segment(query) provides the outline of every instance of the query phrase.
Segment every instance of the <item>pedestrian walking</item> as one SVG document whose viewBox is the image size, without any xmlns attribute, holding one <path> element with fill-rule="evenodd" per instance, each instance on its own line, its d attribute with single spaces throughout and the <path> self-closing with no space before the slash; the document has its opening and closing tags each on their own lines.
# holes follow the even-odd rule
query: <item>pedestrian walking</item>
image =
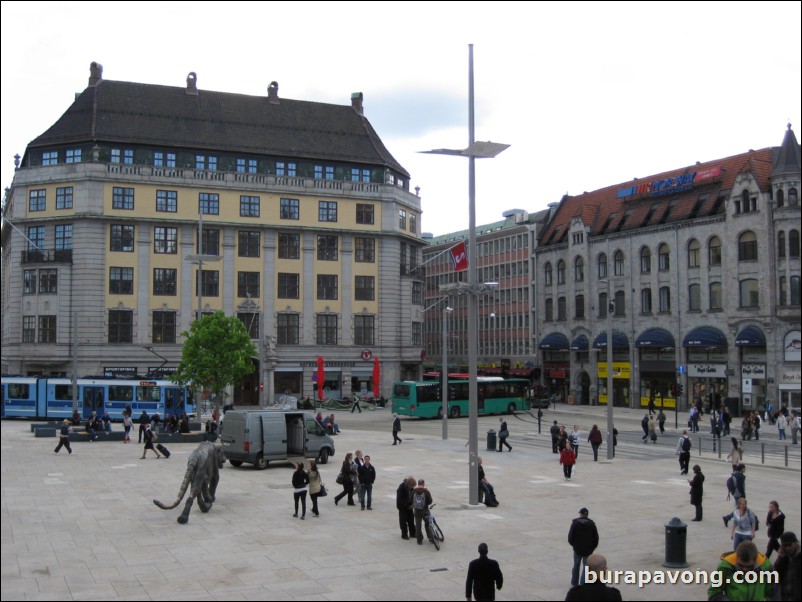
<svg viewBox="0 0 802 602">
<path fill-rule="evenodd" d="M 311 511 L 315 517 L 319 517 L 318 498 L 323 488 L 322 479 L 316 464 L 315 460 L 310 460 L 309 465 L 309 469 L 307 474 L 308 478 L 308 490 L 312 505 Z"/>
<path fill-rule="evenodd" d="M 739 505 L 733 513 L 733 524 L 731 528 L 731 538 L 733 541 L 733 550 L 737 549 L 739 544 L 743 541 L 753 541 L 757 524 L 757 518 L 748 506 L 747 498 L 743 497 L 739 499 Z"/>
<path fill-rule="evenodd" d="M 564 479 L 569 481 L 573 473 L 573 469 L 576 463 L 576 456 L 572 448 L 571 442 L 567 440 L 565 449 L 560 453 L 559 460 L 560 463 L 563 467 Z"/>
<path fill-rule="evenodd" d="M 509 432 L 506 420 L 502 417 L 498 417 L 501 424 L 498 435 L 499 441 L 499 445 L 498 452 L 503 452 L 503 445 L 507 447 L 509 452 L 511 452 L 512 448 L 507 441 L 508 435 L 509 437 Z"/>
<path fill-rule="evenodd" d="M 301 503 L 302 509 L 301 520 L 305 520 L 307 490 L 309 481 L 308 476 L 304 468 L 303 460 L 295 464 L 295 470 L 292 476 L 292 485 L 294 489 L 293 497 L 294 499 L 294 507 L 295 511 L 293 517 L 298 518 L 299 500 Z"/>
<path fill-rule="evenodd" d="M 574 425 L 573 429 L 570 435 L 570 439 L 573 451 L 576 457 L 578 457 L 579 447 L 581 440 L 581 435 L 579 425 Z"/>
<path fill-rule="evenodd" d="M 665 423 L 667 418 L 661 407 L 658 413 L 657 417 L 657 421 L 659 429 L 661 434 L 665 434 Z"/>
<path fill-rule="evenodd" d="M 371 463 L 369 454 L 364 457 L 364 463 L 358 469 L 358 476 L 360 485 L 359 494 L 359 498 L 361 510 L 372 510 L 372 490 L 376 477 L 375 467 Z"/>
<path fill-rule="evenodd" d="M 773 552 L 780 549 L 780 537 L 785 531 L 785 514 L 780 510 L 778 502 L 773 500 L 769 502 L 769 506 L 766 521 L 768 541 L 765 556 L 769 559 Z"/>
<path fill-rule="evenodd" d="M 774 564 L 774 570 L 778 572 L 779 584 L 775 591 L 775 600 L 779 599 L 783 602 L 798 602 L 802 597 L 802 554 L 797 537 L 793 532 L 788 531 L 782 534 L 780 539 L 781 545 L 777 559 Z"/>
<path fill-rule="evenodd" d="M 788 425 L 788 420 L 782 413 L 778 416 L 777 423 L 779 438 L 779 440 L 786 440 L 786 428 Z"/>
<path fill-rule="evenodd" d="M 145 428 L 144 435 L 143 434 L 144 444 L 143 453 L 140 459 L 145 459 L 148 450 L 152 450 L 156 456 L 158 460 L 161 456 L 155 447 L 154 443 L 157 441 L 157 437 L 156 433 L 152 429 L 150 423 L 148 423 Z"/>
<path fill-rule="evenodd" d="M 694 522 L 698 522 L 702 521 L 703 510 L 702 505 L 704 476 L 699 465 L 693 465 L 693 478 L 688 480 L 690 487 L 690 504 L 695 507 L 695 518 L 691 520 Z"/>
<path fill-rule="evenodd" d="M 69 440 L 69 434 L 71 430 L 71 425 L 69 419 L 64 419 L 60 431 L 59 438 L 59 442 L 53 452 L 57 455 L 63 446 L 67 449 L 69 455 L 73 454 Z"/>
<path fill-rule="evenodd" d="M 553 424 L 550 428 L 550 432 L 552 443 L 552 452 L 555 454 L 559 453 L 558 447 L 560 436 L 560 428 L 556 419 Z"/>
<path fill-rule="evenodd" d="M 692 447 L 692 442 L 688 434 L 687 430 L 684 430 L 682 435 L 679 439 L 676 448 L 676 454 L 679 458 L 679 463 L 681 471 L 680 474 L 683 475 L 688 473 L 690 456 L 690 452 Z"/>
<path fill-rule="evenodd" d="M 728 494 L 727 499 L 733 498 L 736 510 L 740 504 L 740 499 L 745 497 L 745 472 L 746 468 L 744 464 L 740 463 L 735 467 L 731 476 L 727 481 Z M 732 512 L 722 517 L 725 527 L 727 526 L 729 521 L 733 518 L 734 512 Z"/>
<path fill-rule="evenodd" d="M 480 557 L 470 562 L 466 579 L 466 601 L 471 602 L 472 598 L 478 601 L 495 601 L 495 589 L 501 590 L 503 585 L 503 575 L 498 562 L 488 558 L 488 547 L 486 543 L 480 543 L 478 547 Z"/>
<path fill-rule="evenodd" d="M 797 410 L 792 410 L 791 415 L 789 419 L 789 427 L 791 431 L 792 437 L 792 444 L 797 446 L 798 442 L 798 434 L 802 426 L 799 413 Z"/>
<path fill-rule="evenodd" d="M 588 517 L 589 511 L 584 507 L 579 510 L 579 514 L 578 518 L 573 519 L 568 534 L 568 542 L 573 550 L 573 565 L 571 577 L 571 586 L 576 586 L 584 582 L 584 570 L 580 571 L 580 567 L 587 564 L 588 557 L 594 552 L 599 543 L 599 537 L 597 528 L 595 522 Z"/>
<path fill-rule="evenodd" d="M 399 523 L 402 539 L 408 540 L 411 537 L 416 537 L 416 533 L 413 509 L 412 508 L 412 493 L 416 485 L 415 479 L 410 475 L 398 486 L 396 494 L 396 506 L 398 511 Z"/>
<path fill-rule="evenodd" d="M 138 443 L 142 443 L 144 434 L 146 427 L 150 425 L 150 419 L 146 411 L 143 410 L 139 418 L 139 434 Z"/>
<path fill-rule="evenodd" d="M 417 544 L 422 546 L 425 529 L 423 522 L 426 518 L 429 512 L 429 508 L 433 502 L 431 494 L 425 486 L 425 479 L 418 479 L 417 486 L 412 493 L 412 505 L 414 517 Z"/>
<path fill-rule="evenodd" d="M 355 410 L 358 410 L 359 413 L 363 413 L 362 412 L 360 405 L 360 400 L 357 395 L 353 395 L 353 397 L 354 401 L 351 409 L 351 413 L 354 413 Z"/>
<path fill-rule="evenodd" d="M 133 421 L 131 415 L 126 410 L 123 415 L 124 439 L 124 443 L 130 443 L 130 432 L 133 427 Z"/>
<path fill-rule="evenodd" d="M 743 450 L 738 439 L 735 437 L 731 437 L 731 449 L 729 453 L 726 458 L 731 462 L 733 472 L 737 469 L 738 464 L 740 464 L 743 458 Z"/>
<path fill-rule="evenodd" d="M 650 416 L 647 424 L 649 439 L 655 444 L 657 443 L 656 424 L 652 416 Z"/>
<path fill-rule="evenodd" d="M 588 438 L 588 442 L 590 442 L 593 451 L 594 461 L 598 461 L 598 451 L 601 445 L 603 440 L 601 432 L 596 424 L 594 424 L 589 434 Z"/>
<path fill-rule="evenodd" d="M 402 443 L 402 439 L 397 435 L 401 430 L 401 422 L 400 417 L 395 412 L 393 415 L 392 431 L 393 437 L 393 445 Z"/>
<path fill-rule="evenodd" d="M 336 506 L 343 497 L 348 496 L 348 505 L 351 506 L 355 505 L 353 498 L 354 490 L 354 481 L 356 472 L 356 468 L 353 459 L 353 453 L 348 452 L 342 464 L 340 474 L 337 480 L 342 483 L 343 491 L 333 498 Z"/>
<path fill-rule="evenodd" d="M 649 418 L 649 414 L 645 414 L 641 421 L 641 425 L 643 433 L 642 439 L 643 443 L 646 443 L 648 436 L 649 431 L 648 428 Z"/>
</svg>

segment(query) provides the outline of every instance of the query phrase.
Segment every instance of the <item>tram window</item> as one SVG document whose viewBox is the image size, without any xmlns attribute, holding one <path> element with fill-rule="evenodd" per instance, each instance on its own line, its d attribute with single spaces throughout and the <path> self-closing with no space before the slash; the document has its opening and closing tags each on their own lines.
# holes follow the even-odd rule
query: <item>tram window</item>
<svg viewBox="0 0 802 602">
<path fill-rule="evenodd" d="M 114 401 L 131 402 L 133 399 L 133 392 L 132 387 L 128 386 L 110 385 L 108 388 L 109 401 Z"/>
<path fill-rule="evenodd" d="M 160 401 L 160 391 L 158 387 L 139 386 L 137 389 L 137 401 L 156 402 Z"/>
<path fill-rule="evenodd" d="M 30 385 L 26 384 L 8 384 L 8 399 L 28 399 L 30 395 Z"/>
<path fill-rule="evenodd" d="M 72 400 L 72 385 L 55 385 L 55 389 L 54 394 L 56 400 Z"/>
</svg>

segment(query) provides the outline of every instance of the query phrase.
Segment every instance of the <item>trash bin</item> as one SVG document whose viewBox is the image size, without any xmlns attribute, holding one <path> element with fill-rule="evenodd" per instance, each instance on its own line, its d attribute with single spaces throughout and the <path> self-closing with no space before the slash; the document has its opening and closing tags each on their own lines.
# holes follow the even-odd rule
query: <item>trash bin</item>
<svg viewBox="0 0 802 602">
<path fill-rule="evenodd" d="M 496 430 L 490 429 L 487 433 L 487 450 L 495 451 L 496 447 Z"/>
<path fill-rule="evenodd" d="M 671 568 L 683 568 L 688 566 L 686 559 L 687 525 L 678 518 L 674 517 L 669 522 L 665 524 L 665 559 L 663 566 Z"/>
</svg>

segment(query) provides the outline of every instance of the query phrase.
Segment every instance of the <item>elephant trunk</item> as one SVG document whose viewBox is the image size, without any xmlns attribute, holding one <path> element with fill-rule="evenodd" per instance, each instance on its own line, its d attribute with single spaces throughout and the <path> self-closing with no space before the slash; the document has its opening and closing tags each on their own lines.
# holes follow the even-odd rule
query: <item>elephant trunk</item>
<svg viewBox="0 0 802 602">
<path fill-rule="evenodd" d="M 184 479 L 182 483 L 177 497 L 171 505 L 166 505 L 157 500 L 153 499 L 153 503 L 160 508 L 167 510 L 176 508 L 184 497 L 191 481 L 195 468 L 194 464 L 187 467 Z"/>
</svg>

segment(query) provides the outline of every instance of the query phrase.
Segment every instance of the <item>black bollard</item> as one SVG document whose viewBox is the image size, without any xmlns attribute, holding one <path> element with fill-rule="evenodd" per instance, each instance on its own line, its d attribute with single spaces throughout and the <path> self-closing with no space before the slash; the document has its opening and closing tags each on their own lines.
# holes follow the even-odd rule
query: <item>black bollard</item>
<svg viewBox="0 0 802 602">
<path fill-rule="evenodd" d="M 686 559 L 687 525 L 678 518 L 674 517 L 669 522 L 665 524 L 665 559 L 663 566 L 671 568 L 683 568 L 688 566 Z"/>
</svg>

